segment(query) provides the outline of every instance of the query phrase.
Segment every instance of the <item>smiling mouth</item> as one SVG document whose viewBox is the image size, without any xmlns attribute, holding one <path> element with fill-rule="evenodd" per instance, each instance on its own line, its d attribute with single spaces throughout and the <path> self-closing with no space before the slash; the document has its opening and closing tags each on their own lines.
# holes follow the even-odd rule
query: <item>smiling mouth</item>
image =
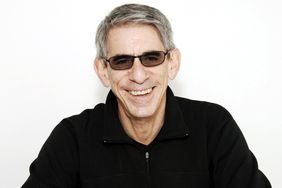
<svg viewBox="0 0 282 188">
<path fill-rule="evenodd" d="M 153 88 L 147 88 L 149 89 L 141 90 L 131 90 L 127 91 L 132 95 L 135 96 L 139 96 L 148 94 L 152 92 Z"/>
</svg>

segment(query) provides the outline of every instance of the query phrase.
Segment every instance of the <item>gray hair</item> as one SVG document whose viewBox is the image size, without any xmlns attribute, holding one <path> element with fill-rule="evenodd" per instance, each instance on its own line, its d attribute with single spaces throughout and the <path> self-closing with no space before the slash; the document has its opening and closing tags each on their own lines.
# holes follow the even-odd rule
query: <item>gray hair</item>
<svg viewBox="0 0 282 188">
<path fill-rule="evenodd" d="M 114 27 L 114 26 L 118 26 L 131 23 L 138 24 L 146 24 L 151 25 L 155 27 L 159 33 L 163 44 L 166 50 L 170 50 L 176 47 L 175 46 L 173 41 L 171 25 L 165 15 L 161 13 L 158 9 L 146 5 L 136 4 L 126 4 L 115 8 L 111 11 L 109 15 L 104 18 L 99 25 L 97 30 L 95 42 L 97 51 L 97 57 L 105 58 L 107 54 L 106 45 L 107 36 L 110 29 Z"/>
</svg>

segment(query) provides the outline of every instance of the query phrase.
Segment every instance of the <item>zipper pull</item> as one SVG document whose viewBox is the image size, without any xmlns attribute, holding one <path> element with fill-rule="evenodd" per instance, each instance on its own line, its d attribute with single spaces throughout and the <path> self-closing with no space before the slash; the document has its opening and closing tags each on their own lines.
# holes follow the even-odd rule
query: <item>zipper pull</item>
<svg viewBox="0 0 282 188">
<path fill-rule="evenodd" d="M 149 153 L 147 150 L 145 153 L 145 158 L 146 162 L 147 172 L 151 171 L 148 169 L 150 169 L 149 160 L 149 156 L 150 158 Z"/>
<path fill-rule="evenodd" d="M 151 175 L 150 170 L 150 165 L 149 158 L 150 156 L 148 151 L 146 151 L 145 154 L 146 168 L 146 178 L 147 182 L 146 180 L 147 187 L 151 187 L 151 178 L 150 175 L 151 177 L 150 173 Z"/>
<path fill-rule="evenodd" d="M 149 160 L 149 154 L 148 150 L 145 154 L 146 161 L 147 160 Z"/>
<path fill-rule="evenodd" d="M 149 153 L 148 151 L 147 151 L 146 150 L 145 155 L 146 167 L 148 175 L 150 171 L 149 156 L 150 158 Z"/>
</svg>

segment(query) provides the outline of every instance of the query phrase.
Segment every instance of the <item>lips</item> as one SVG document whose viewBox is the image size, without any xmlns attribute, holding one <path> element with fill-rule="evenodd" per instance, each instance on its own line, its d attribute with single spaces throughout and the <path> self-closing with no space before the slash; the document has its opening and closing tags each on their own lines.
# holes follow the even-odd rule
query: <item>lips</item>
<svg viewBox="0 0 282 188">
<path fill-rule="evenodd" d="M 139 90 L 131 90 L 127 91 L 132 95 L 134 96 L 138 96 L 145 95 L 151 93 L 152 89 L 153 88 L 147 88 L 149 89 Z"/>
</svg>

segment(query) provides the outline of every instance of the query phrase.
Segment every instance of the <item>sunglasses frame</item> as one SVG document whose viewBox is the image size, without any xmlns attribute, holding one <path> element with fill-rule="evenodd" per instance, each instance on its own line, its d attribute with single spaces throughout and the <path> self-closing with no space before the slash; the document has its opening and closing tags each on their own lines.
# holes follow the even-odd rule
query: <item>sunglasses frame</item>
<svg viewBox="0 0 282 188">
<path fill-rule="evenodd" d="M 166 57 L 166 56 L 169 52 L 169 50 L 165 51 L 167 52 L 163 51 L 153 50 L 152 51 L 148 51 L 143 53 L 142 54 L 137 56 L 124 54 L 118 55 L 113 56 L 107 59 L 106 58 L 102 58 L 107 62 L 108 62 L 111 68 L 115 70 L 126 70 L 132 68 L 133 64 L 134 64 L 135 58 L 138 58 L 142 65 L 146 67 L 151 67 L 156 66 L 161 64 L 165 61 Z M 151 53 L 155 53 L 153 52 L 161 53 L 165 56 L 164 57 L 162 61 L 158 64 L 150 66 L 151 65 L 143 64 L 142 59 L 142 58 L 146 56 L 146 54 Z M 111 59 L 119 56 L 127 56 L 131 58 L 132 58 L 132 62 L 130 67 L 122 68 L 118 68 L 113 66 L 111 62 Z"/>
</svg>

